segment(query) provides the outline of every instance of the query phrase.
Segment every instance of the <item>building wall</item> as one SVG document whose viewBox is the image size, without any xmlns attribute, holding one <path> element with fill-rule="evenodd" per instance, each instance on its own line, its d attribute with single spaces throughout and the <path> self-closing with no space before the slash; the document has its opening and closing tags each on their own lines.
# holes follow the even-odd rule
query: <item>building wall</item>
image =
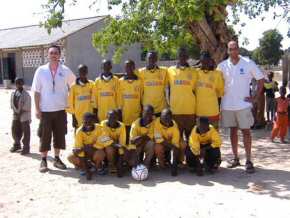
<svg viewBox="0 0 290 218">
<path fill-rule="evenodd" d="M 32 75 L 25 75 L 23 69 L 22 55 L 22 51 L 19 49 L 15 50 L 3 51 L 0 56 L 0 57 L 4 58 L 8 57 L 8 53 L 14 53 L 15 55 L 15 65 L 16 77 L 21 77 L 25 79 L 26 82 L 26 77 L 24 76 L 27 76 L 27 79 L 28 81 L 31 76 Z M 0 73 L 1 79 L 2 82 L 3 72 Z M 1 72 L 1 68 L 0 70 Z"/>
<path fill-rule="evenodd" d="M 80 64 L 84 64 L 88 66 L 89 72 L 89 78 L 94 80 L 96 76 L 99 75 L 102 70 L 101 63 L 104 57 L 101 56 L 92 45 L 92 34 L 97 31 L 100 31 L 104 25 L 104 21 L 100 21 L 77 32 L 67 37 L 65 44 L 66 46 L 66 65 L 71 68 L 73 72 L 77 73 L 77 66 Z M 141 64 L 140 51 L 140 45 L 135 45 L 130 48 L 123 56 L 121 64 L 113 64 L 113 73 L 118 73 L 123 72 L 123 61 L 129 58 L 132 59 L 136 62 L 137 67 Z M 112 48 L 109 53 L 105 58 L 112 58 L 113 52 Z"/>
</svg>

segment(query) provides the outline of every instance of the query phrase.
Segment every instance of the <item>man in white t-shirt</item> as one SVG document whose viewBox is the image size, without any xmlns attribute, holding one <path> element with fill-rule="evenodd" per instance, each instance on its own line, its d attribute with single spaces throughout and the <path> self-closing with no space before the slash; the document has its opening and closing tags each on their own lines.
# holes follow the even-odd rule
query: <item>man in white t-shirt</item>
<svg viewBox="0 0 290 218">
<path fill-rule="evenodd" d="M 238 129 L 242 131 L 244 145 L 246 153 L 246 165 L 245 163 L 246 172 L 250 173 L 254 173 L 254 166 L 251 160 L 251 148 L 252 142 L 250 129 L 254 122 L 254 119 L 251 110 L 253 100 L 258 98 L 263 95 L 264 77 L 262 73 L 255 63 L 250 59 L 240 56 L 238 43 L 234 41 L 230 41 L 228 44 L 228 52 L 229 58 L 225 60 L 218 65 L 218 69 L 222 71 L 225 82 L 225 93 L 222 99 L 221 109 L 222 111 L 222 125 L 227 128 L 230 128 L 230 135 L 234 159 L 230 161 L 228 167 L 231 168 L 236 167 L 240 165 L 238 154 Z M 258 88 L 257 94 L 254 96 L 250 96 L 250 84 L 253 77 L 257 80 Z"/>
<path fill-rule="evenodd" d="M 40 66 L 36 71 L 33 79 L 32 90 L 34 93 L 36 116 L 40 120 L 40 124 L 38 134 L 40 138 L 40 150 L 42 158 L 39 171 L 44 172 L 48 172 L 47 161 L 47 154 L 51 147 L 52 136 L 53 138 L 53 144 L 55 157 L 54 162 L 54 167 L 61 169 L 66 169 L 66 167 L 59 157 L 60 149 L 65 149 L 65 137 L 67 130 L 67 122 L 65 109 L 67 108 L 67 101 L 69 88 L 76 78 L 70 69 L 64 65 L 60 63 L 60 59 L 61 51 L 60 47 L 56 45 L 49 46 L 48 53 L 49 62 L 45 65 Z"/>
</svg>

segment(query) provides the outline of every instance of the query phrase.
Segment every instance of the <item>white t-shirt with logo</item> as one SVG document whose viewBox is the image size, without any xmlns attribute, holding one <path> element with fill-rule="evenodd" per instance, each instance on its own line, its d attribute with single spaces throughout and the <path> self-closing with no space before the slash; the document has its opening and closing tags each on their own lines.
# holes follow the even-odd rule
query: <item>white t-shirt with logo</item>
<svg viewBox="0 0 290 218">
<path fill-rule="evenodd" d="M 239 62 L 235 65 L 228 59 L 220 63 L 217 68 L 223 72 L 223 76 L 225 81 L 225 91 L 224 95 L 222 99 L 221 108 L 223 110 L 240 110 L 253 107 L 251 103 L 245 101 L 245 98 L 250 96 L 250 84 L 252 79 L 254 78 L 257 80 L 263 79 L 264 75 L 255 63 L 251 60 L 247 58 L 240 56 Z"/>
<path fill-rule="evenodd" d="M 66 109 L 67 105 L 67 101 L 69 89 L 71 85 L 75 82 L 76 77 L 69 68 L 62 64 L 59 64 L 57 70 L 56 74 L 53 76 L 48 64 L 39 67 L 36 71 L 34 76 L 31 91 L 40 93 L 40 108 L 41 112 L 53 112 L 62 110 Z"/>
</svg>

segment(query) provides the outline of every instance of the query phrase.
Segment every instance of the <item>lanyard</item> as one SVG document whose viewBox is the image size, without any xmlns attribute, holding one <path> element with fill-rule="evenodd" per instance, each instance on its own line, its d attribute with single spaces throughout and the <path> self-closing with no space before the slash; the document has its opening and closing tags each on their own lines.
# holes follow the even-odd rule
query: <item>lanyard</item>
<svg viewBox="0 0 290 218">
<path fill-rule="evenodd" d="M 50 73 L 52 78 L 53 90 L 52 90 L 54 94 L 55 92 L 55 77 L 57 73 L 57 69 L 54 74 L 54 72 L 53 72 L 51 68 L 50 69 Z"/>
</svg>

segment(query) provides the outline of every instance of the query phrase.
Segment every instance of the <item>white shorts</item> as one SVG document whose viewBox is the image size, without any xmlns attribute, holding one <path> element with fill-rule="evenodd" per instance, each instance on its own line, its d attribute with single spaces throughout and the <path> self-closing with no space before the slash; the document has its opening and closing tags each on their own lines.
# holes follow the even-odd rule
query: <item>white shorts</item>
<svg viewBox="0 0 290 218">
<path fill-rule="evenodd" d="M 250 129 L 251 127 L 254 123 L 254 119 L 251 108 L 245 108 L 247 109 L 237 110 L 236 111 L 224 110 L 222 112 L 222 126 L 226 128 L 234 127 L 238 127 L 240 129 Z"/>
</svg>

